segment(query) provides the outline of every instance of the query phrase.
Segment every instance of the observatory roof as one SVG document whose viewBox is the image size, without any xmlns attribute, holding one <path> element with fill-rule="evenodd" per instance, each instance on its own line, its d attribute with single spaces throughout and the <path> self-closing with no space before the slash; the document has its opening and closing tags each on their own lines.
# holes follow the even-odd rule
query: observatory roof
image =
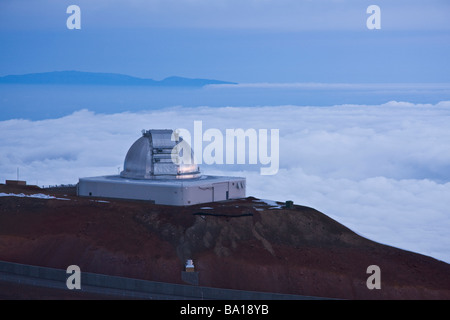
<svg viewBox="0 0 450 320">
<path fill-rule="evenodd" d="M 200 177 L 199 167 L 195 163 L 192 151 L 189 146 L 170 129 L 164 130 L 143 130 L 142 135 L 130 148 L 125 158 L 124 165 L 124 169 L 120 174 L 121 178 L 140 179 L 186 179 Z M 179 154 L 188 151 L 187 155 Z"/>
</svg>

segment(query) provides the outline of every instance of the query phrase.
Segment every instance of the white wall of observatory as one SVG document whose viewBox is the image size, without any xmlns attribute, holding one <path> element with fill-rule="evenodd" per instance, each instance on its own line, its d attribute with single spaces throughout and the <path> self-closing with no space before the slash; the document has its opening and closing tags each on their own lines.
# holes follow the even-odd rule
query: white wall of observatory
<svg viewBox="0 0 450 320">
<path fill-rule="evenodd" d="M 245 178 L 233 177 L 226 177 L 204 176 L 200 179 L 186 180 L 141 180 L 125 179 L 118 176 L 103 176 L 99 177 L 80 178 L 77 189 L 78 195 L 87 197 L 127 199 L 149 201 L 156 204 L 184 206 L 245 197 Z"/>
</svg>

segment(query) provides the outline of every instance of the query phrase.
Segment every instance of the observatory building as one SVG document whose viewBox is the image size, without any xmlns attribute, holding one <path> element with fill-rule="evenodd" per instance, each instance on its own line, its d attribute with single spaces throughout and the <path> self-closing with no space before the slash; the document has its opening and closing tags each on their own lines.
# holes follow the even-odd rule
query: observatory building
<svg viewBox="0 0 450 320">
<path fill-rule="evenodd" d="M 78 196 L 109 198 L 131 199 L 149 201 L 156 204 L 184 206 L 245 197 L 245 178 L 235 177 L 201 175 L 199 167 L 195 162 L 193 152 L 188 148 L 190 154 L 185 154 L 187 149 L 182 147 L 188 145 L 171 130 L 143 130 L 142 135 L 130 148 L 125 158 L 123 171 L 118 175 L 80 178 L 77 187 Z"/>
</svg>

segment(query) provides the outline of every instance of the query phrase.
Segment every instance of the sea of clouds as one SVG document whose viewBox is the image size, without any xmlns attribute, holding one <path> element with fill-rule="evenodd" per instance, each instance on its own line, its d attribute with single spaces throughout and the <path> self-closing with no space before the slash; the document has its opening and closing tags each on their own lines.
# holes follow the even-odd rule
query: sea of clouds
<svg viewBox="0 0 450 320">
<path fill-rule="evenodd" d="M 314 207 L 361 235 L 378 242 L 428 255 L 450 263 L 450 100 L 434 104 L 416 104 L 392 101 L 381 105 L 345 105 L 326 107 L 306 107 L 291 106 L 263 107 L 183 108 L 179 107 L 135 113 L 97 114 L 85 109 L 61 118 L 38 121 L 10 120 L 0 122 L 0 179 L 16 179 L 19 168 L 19 179 L 27 180 L 28 184 L 48 185 L 76 183 L 79 177 L 116 174 L 123 168 L 123 160 L 131 144 L 140 137 L 142 129 L 163 128 L 184 128 L 193 131 L 194 121 L 202 121 L 203 129 L 216 128 L 224 132 L 229 128 L 279 129 L 280 166 L 277 175 L 260 176 L 260 165 L 201 165 L 201 171 L 207 174 L 235 175 L 247 177 L 247 195 L 275 201 L 293 200 L 297 204 Z"/>
</svg>

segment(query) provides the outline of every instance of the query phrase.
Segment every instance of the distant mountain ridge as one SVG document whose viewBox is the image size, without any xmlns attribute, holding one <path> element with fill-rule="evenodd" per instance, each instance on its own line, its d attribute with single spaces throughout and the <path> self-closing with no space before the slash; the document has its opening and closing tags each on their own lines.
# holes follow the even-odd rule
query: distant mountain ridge
<svg viewBox="0 0 450 320">
<path fill-rule="evenodd" d="M 55 71 L 53 72 L 35 73 L 19 75 L 9 75 L 0 77 L 0 83 L 17 84 L 53 84 L 76 85 L 118 85 L 141 86 L 145 86 L 190 87 L 200 87 L 212 84 L 235 84 L 237 83 L 210 79 L 201 79 L 172 76 L 159 81 L 151 79 L 135 77 L 121 74 L 111 73 L 101 73 L 74 71 Z"/>
</svg>

